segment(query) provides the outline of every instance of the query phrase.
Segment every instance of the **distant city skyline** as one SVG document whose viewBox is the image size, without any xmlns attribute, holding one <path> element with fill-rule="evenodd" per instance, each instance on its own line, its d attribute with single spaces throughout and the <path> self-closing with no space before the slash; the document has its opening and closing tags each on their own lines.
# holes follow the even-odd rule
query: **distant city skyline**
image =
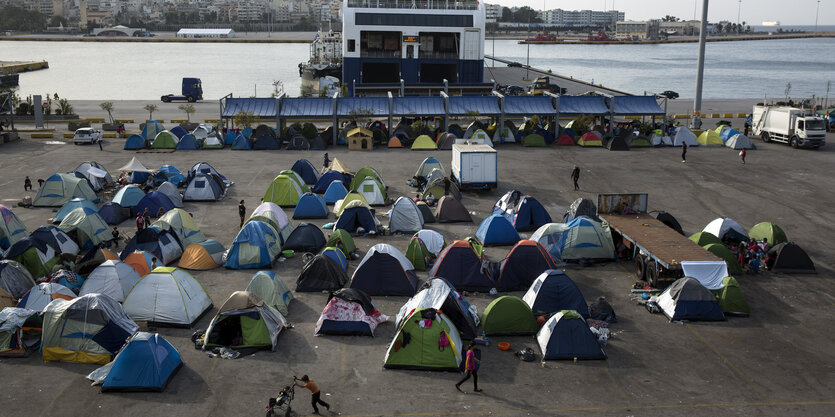
<svg viewBox="0 0 835 417">
<path fill-rule="evenodd" d="M 701 15 L 701 0 L 547 0 L 494 0 L 485 2 L 492 4 L 500 4 L 507 7 L 516 7 L 528 6 L 538 10 L 562 9 L 567 10 L 607 10 L 613 8 L 625 12 L 627 20 L 643 20 L 671 15 L 684 20 L 694 19 L 694 11 L 697 20 Z M 736 23 L 738 13 L 740 22 L 745 21 L 749 25 L 759 25 L 764 21 L 778 21 L 783 25 L 815 25 L 817 0 L 794 0 L 788 8 L 785 0 L 742 0 L 741 4 L 736 0 L 712 0 L 709 5 L 709 21 L 714 22 L 725 20 Z M 818 25 L 835 25 L 835 0 L 821 0 L 818 21 Z"/>
</svg>

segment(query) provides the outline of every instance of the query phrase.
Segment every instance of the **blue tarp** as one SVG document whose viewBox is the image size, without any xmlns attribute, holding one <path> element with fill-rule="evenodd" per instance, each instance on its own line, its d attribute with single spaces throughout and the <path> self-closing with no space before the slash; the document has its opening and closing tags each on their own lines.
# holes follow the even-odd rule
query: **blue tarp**
<svg viewBox="0 0 835 417">
<path fill-rule="evenodd" d="M 598 115 L 604 115 L 609 113 L 609 110 L 605 102 L 604 97 L 598 96 L 561 96 L 559 102 L 559 110 L 561 115 L 579 115 L 583 114 Z"/>
<path fill-rule="evenodd" d="M 311 98 L 284 98 L 282 101 L 279 116 L 283 118 L 333 118 L 333 98 L 327 98 L 313 97 Z"/>
<path fill-rule="evenodd" d="M 613 98 L 613 110 L 615 115 L 663 115 L 666 113 L 658 104 L 654 96 L 617 96 Z"/>
<path fill-rule="evenodd" d="M 140 332 L 131 338 L 129 342 L 116 357 L 110 370 L 102 386 L 102 391 L 162 391 L 176 372 L 182 365 L 182 360 L 177 350 L 159 334 Z"/>
<path fill-rule="evenodd" d="M 481 116 L 497 116 L 501 114 L 498 102 L 498 97 L 492 96 L 454 96 L 449 98 L 449 114 L 457 116 L 467 115 L 475 113 Z"/>
<path fill-rule="evenodd" d="M 443 98 L 439 97 L 393 97 L 393 107 L 392 116 L 436 116 L 445 114 L 445 110 Z"/>
<path fill-rule="evenodd" d="M 234 117 L 240 112 L 251 112 L 255 117 L 274 118 L 277 116 L 276 111 L 276 98 L 229 98 L 225 100 L 225 105 L 221 116 L 224 118 Z"/>
<path fill-rule="evenodd" d="M 337 99 L 337 115 L 340 117 L 348 117 L 358 115 L 385 116 L 389 115 L 389 107 L 388 98 L 384 97 L 346 97 Z"/>
<path fill-rule="evenodd" d="M 509 96 L 504 98 L 504 111 L 505 115 L 520 115 L 524 116 L 541 115 L 552 115 L 556 113 L 551 96 Z"/>
<path fill-rule="evenodd" d="M 494 214 L 481 221 L 475 236 L 485 245 L 512 245 L 519 241 L 519 235 L 511 223 L 504 217 L 500 215 Z"/>
</svg>

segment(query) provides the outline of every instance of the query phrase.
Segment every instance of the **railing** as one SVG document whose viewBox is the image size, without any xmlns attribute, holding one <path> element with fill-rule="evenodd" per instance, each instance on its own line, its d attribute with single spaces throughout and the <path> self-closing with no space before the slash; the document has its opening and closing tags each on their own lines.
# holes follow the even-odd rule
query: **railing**
<svg viewBox="0 0 835 417">
<path fill-rule="evenodd" d="M 450 0 L 355 0 L 348 0 L 348 7 L 361 8 L 381 8 L 404 9 L 437 9 L 460 10 L 478 10 L 478 0 L 460 0 L 456 1 Z"/>
<path fill-rule="evenodd" d="M 419 51 L 419 58 L 424 59 L 458 59 L 460 55 L 456 52 L 429 52 Z"/>
<path fill-rule="evenodd" d="M 396 51 L 374 50 L 362 50 L 359 55 L 363 58 L 396 58 L 398 59 L 402 57 L 402 52 L 398 50 Z"/>
</svg>

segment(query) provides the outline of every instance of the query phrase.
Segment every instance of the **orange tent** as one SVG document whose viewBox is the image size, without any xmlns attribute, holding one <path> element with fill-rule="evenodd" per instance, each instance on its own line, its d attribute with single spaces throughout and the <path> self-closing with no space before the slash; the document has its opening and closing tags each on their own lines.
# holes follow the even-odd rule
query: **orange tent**
<svg viewBox="0 0 835 417">
<path fill-rule="evenodd" d="M 101 250 L 106 260 L 119 260 L 119 257 L 111 251 L 107 249 L 102 248 Z"/>
<path fill-rule="evenodd" d="M 573 139 L 567 134 L 561 134 L 555 144 L 555 145 L 566 146 L 571 146 L 575 145 L 575 143 Z"/>
<path fill-rule="evenodd" d="M 390 148 L 401 148 L 403 147 L 401 142 L 398 137 L 395 136 L 390 139 L 388 146 Z"/>
<path fill-rule="evenodd" d="M 162 266 L 154 255 L 145 251 L 135 251 L 127 256 L 123 261 L 132 267 L 142 276 L 149 274 L 152 270 L 158 266 Z"/>
</svg>

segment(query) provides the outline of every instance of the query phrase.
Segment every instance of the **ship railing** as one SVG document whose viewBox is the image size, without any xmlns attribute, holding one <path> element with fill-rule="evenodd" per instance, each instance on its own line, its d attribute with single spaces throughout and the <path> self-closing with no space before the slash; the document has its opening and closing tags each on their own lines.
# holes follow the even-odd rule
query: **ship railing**
<svg viewBox="0 0 835 417">
<path fill-rule="evenodd" d="M 424 59 L 458 59 L 460 55 L 456 52 L 429 52 L 419 51 L 419 58 Z"/>
<path fill-rule="evenodd" d="M 478 0 L 461 0 L 457 1 L 447 0 L 414 0 L 348 0 L 348 7 L 361 8 L 378 8 L 401 9 L 437 9 L 460 10 L 478 10 Z"/>
<path fill-rule="evenodd" d="M 402 52 L 398 50 L 396 51 L 374 50 L 364 50 L 359 54 L 363 58 L 402 58 Z"/>
</svg>

